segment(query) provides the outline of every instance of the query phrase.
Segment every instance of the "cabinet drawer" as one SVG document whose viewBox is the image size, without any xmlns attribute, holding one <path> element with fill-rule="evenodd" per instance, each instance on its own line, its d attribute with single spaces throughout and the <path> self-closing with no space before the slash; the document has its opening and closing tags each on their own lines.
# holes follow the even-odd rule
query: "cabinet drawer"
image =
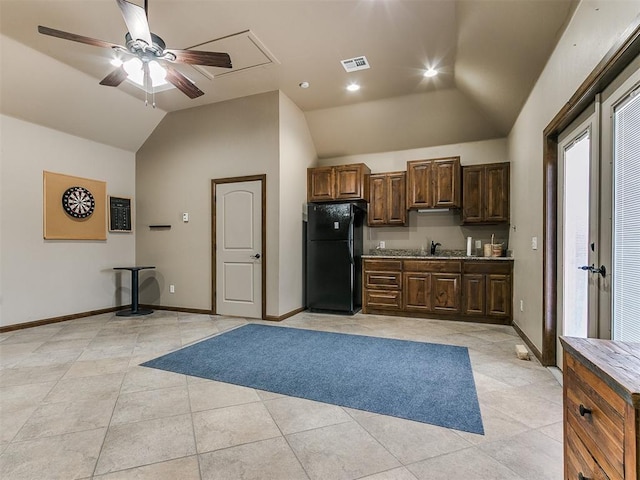
<svg viewBox="0 0 640 480">
<path fill-rule="evenodd" d="M 367 259 L 363 259 L 363 267 L 365 271 L 398 271 L 398 272 L 402 270 L 402 260 L 387 260 Z"/>
<path fill-rule="evenodd" d="M 485 260 L 481 261 L 464 261 L 464 273 L 501 274 L 510 274 L 512 266 L 510 261 L 500 260 Z"/>
<path fill-rule="evenodd" d="M 611 479 L 624 478 L 624 401 L 608 386 L 600 379 L 570 356 L 565 356 L 565 387 L 566 391 L 565 404 L 565 417 L 569 426 L 575 431 L 596 461 Z"/>
<path fill-rule="evenodd" d="M 365 303 L 369 308 L 386 309 L 400 309 L 402 304 L 401 299 L 401 294 L 399 290 L 365 290 Z"/>
<path fill-rule="evenodd" d="M 401 272 L 369 271 L 365 271 L 365 284 L 366 288 L 381 288 L 400 289 L 401 287 L 402 276 Z"/>
<path fill-rule="evenodd" d="M 461 273 L 461 261 L 444 261 L 422 260 L 404 260 L 403 263 L 404 271 L 419 272 L 442 273 Z"/>
<path fill-rule="evenodd" d="M 575 480 L 582 478 L 592 480 L 608 480 L 607 476 L 593 458 L 586 447 L 571 426 L 567 425 L 566 429 L 565 446 L 565 480 Z"/>
</svg>

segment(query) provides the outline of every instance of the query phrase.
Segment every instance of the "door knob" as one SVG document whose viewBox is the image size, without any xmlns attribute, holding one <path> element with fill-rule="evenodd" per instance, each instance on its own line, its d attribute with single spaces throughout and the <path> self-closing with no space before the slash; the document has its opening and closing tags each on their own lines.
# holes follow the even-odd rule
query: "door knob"
<svg viewBox="0 0 640 480">
<path fill-rule="evenodd" d="M 251 255 L 251 258 L 257 259 L 261 258 L 261 255 L 258 253 L 254 254 L 256 255 Z"/>
</svg>

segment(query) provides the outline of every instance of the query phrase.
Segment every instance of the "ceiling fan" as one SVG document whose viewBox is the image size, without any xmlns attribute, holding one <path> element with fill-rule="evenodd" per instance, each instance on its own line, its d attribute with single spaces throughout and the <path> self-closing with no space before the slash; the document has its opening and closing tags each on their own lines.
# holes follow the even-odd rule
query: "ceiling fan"
<svg viewBox="0 0 640 480">
<path fill-rule="evenodd" d="M 125 36 L 126 47 L 101 40 L 66 32 L 43 26 L 38 26 L 38 32 L 42 34 L 99 47 L 109 48 L 139 60 L 138 68 L 142 69 L 143 84 L 145 91 L 153 91 L 152 75 L 153 61 L 159 63 L 166 73 L 166 80 L 190 98 L 196 98 L 204 94 L 192 81 L 171 65 L 175 63 L 179 63 L 227 68 L 232 68 L 230 56 L 226 53 L 189 50 L 167 49 L 164 41 L 157 35 L 151 32 L 148 23 L 148 0 L 144 1 L 144 8 L 126 0 L 116 0 L 124 19 L 128 31 Z M 100 81 L 101 85 L 116 87 L 130 76 L 123 63 Z"/>
</svg>

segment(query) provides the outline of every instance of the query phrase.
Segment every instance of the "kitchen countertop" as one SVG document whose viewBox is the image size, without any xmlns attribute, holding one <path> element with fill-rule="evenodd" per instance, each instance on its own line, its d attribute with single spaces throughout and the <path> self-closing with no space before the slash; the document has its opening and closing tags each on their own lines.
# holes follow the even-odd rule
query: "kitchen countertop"
<svg viewBox="0 0 640 480">
<path fill-rule="evenodd" d="M 474 260 L 497 261 L 513 261 L 513 257 L 493 257 L 467 256 L 465 251 L 461 250 L 444 250 L 438 251 L 434 256 L 427 253 L 421 253 L 421 250 L 403 249 L 373 249 L 368 252 L 370 253 L 362 255 L 362 258 L 410 258 L 423 259 L 446 260 L 453 259 Z"/>
</svg>

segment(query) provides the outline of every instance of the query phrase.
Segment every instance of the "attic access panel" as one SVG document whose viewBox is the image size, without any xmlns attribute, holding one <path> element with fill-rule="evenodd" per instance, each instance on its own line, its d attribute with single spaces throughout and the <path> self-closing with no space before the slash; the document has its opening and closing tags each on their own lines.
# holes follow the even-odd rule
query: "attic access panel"
<svg viewBox="0 0 640 480">
<path fill-rule="evenodd" d="M 208 78 L 221 77 L 252 68 L 265 66 L 271 64 L 275 64 L 279 63 L 278 61 L 263 43 L 250 31 L 250 30 L 246 30 L 241 32 L 236 33 L 194 46 L 189 48 L 208 51 L 223 51 L 229 53 L 233 65 L 232 69 L 204 66 L 192 66 L 197 70 Z"/>
</svg>

